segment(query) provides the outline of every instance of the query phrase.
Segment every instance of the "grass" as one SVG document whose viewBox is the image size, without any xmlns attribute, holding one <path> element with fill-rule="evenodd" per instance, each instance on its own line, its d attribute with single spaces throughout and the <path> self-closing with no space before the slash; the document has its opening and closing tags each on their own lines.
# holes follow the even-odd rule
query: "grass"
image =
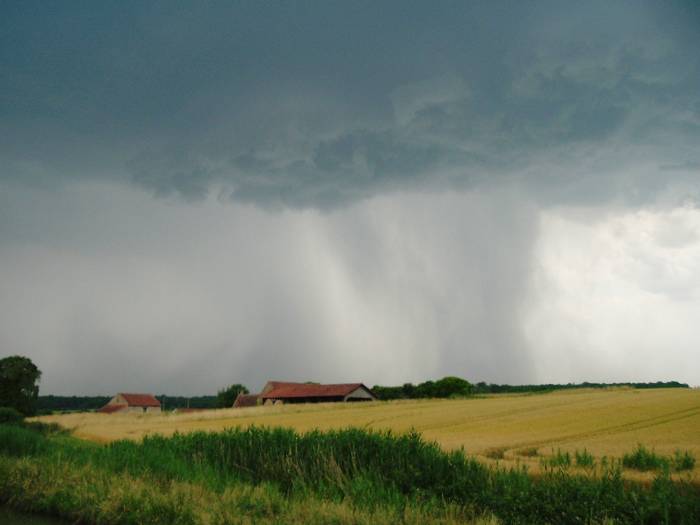
<svg viewBox="0 0 700 525">
<path fill-rule="evenodd" d="M 484 455 L 489 458 L 499 460 L 504 459 L 506 450 L 508 450 L 504 447 L 499 447 L 495 448 L 489 449 L 485 451 Z"/>
<path fill-rule="evenodd" d="M 542 459 L 542 463 L 546 466 L 551 467 L 568 468 L 572 464 L 571 455 L 569 452 L 562 452 L 561 450 L 557 449 L 556 453 L 553 452 L 551 456 Z"/>
<path fill-rule="evenodd" d="M 576 464 L 578 467 L 587 468 L 591 468 L 595 467 L 595 460 L 592 454 L 585 449 L 581 451 L 576 450 L 574 455 Z"/>
<path fill-rule="evenodd" d="M 519 456 L 526 457 L 534 457 L 538 456 L 538 448 L 536 447 L 528 447 L 526 448 L 520 449 L 516 452 Z"/>
<path fill-rule="evenodd" d="M 57 514 L 75 521 L 107 523 L 399 523 L 451 523 L 497 519 L 504 523 L 600 523 L 610 518 L 618 523 L 696 523 L 700 518 L 700 493 L 697 485 L 672 481 L 667 472 L 661 472 L 650 485 L 623 481 L 619 464 L 592 476 L 580 476 L 556 468 L 534 477 L 522 469 L 490 468 L 459 451 L 446 451 L 416 433 L 400 434 L 349 429 L 301 434 L 285 428 L 235 428 L 216 433 L 207 432 L 147 437 L 141 442 L 119 441 L 103 446 L 56 434 L 44 435 L 26 428 L 0 427 L 0 443 L 13 443 L 0 454 L 0 500 L 25 509 Z"/>
<path fill-rule="evenodd" d="M 474 525 L 498 525 L 493 517 L 473 517 L 452 506 L 446 506 L 439 512 L 432 512 L 413 506 L 397 509 L 386 507 L 363 509 L 341 502 L 326 501 L 311 495 L 288 499 L 272 484 L 251 485 L 243 483 L 231 484 L 218 491 L 211 490 L 198 484 L 174 480 L 161 482 L 145 477 L 136 477 L 123 473 L 117 474 L 89 465 L 79 467 L 70 462 L 29 459 L 9 459 L 0 457 L 0 500 L 9 501 L 14 507 L 31 512 L 60 516 L 76 522 L 109 524 L 192 525 L 204 524 L 213 525 L 253 524 L 260 525 L 287 523 L 324 524 L 385 524 L 402 523 L 413 525 L 428 523 L 451 525 L 470 522 Z"/>
</svg>

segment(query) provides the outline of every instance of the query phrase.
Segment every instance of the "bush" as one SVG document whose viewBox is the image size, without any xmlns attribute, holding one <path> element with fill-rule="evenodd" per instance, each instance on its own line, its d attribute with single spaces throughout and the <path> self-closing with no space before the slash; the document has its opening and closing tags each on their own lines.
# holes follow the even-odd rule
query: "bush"
<svg viewBox="0 0 700 525">
<path fill-rule="evenodd" d="M 10 456 L 27 456 L 43 452 L 47 447 L 47 441 L 45 437 L 37 432 L 13 425 L 0 425 L 0 454 L 4 454 Z"/>
<path fill-rule="evenodd" d="M 695 466 L 696 460 L 694 456 L 688 451 L 681 452 L 680 450 L 676 450 L 672 461 L 674 470 L 679 471 L 689 470 L 693 470 Z"/>
<path fill-rule="evenodd" d="M 669 469 L 669 460 L 662 456 L 658 455 L 652 450 L 646 449 L 643 445 L 639 444 L 637 448 L 633 453 L 624 455 L 622 461 L 624 467 L 640 471 L 659 470 Z"/>
<path fill-rule="evenodd" d="M 68 434 L 71 432 L 67 429 L 54 422 L 47 423 L 40 421 L 36 421 L 26 422 L 23 423 L 23 427 L 28 429 L 33 430 L 43 435 L 60 434 Z"/>
<path fill-rule="evenodd" d="M 0 424 L 16 424 L 21 423 L 24 418 L 23 414 L 14 408 L 8 407 L 0 407 Z"/>
</svg>

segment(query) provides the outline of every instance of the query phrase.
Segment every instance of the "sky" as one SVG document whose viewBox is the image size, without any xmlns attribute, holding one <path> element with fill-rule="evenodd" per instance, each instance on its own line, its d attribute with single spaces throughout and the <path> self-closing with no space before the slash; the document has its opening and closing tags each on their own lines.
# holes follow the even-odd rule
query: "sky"
<svg viewBox="0 0 700 525">
<path fill-rule="evenodd" d="M 235 382 L 257 391 L 267 379 L 397 385 L 455 375 L 471 380 L 510 384 L 676 380 L 700 386 L 700 46 L 700 4 L 694 1 L 384 2 L 23 2 L 1 0 L 0 5 L 0 356 L 27 355 L 42 369 L 41 393 L 71 395 L 137 391 L 183 395 L 208 394 Z"/>
</svg>

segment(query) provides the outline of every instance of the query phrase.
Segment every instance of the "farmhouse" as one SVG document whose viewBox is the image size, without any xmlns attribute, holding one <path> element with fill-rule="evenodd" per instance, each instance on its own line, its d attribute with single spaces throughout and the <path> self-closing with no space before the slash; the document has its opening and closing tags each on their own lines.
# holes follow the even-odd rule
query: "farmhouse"
<svg viewBox="0 0 700 525">
<path fill-rule="evenodd" d="M 265 385 L 260 394 L 250 395 L 238 395 L 234 407 L 256 406 L 262 404 L 266 405 L 288 403 L 348 402 L 377 400 L 375 396 L 370 389 L 361 383 L 334 384 L 301 383 L 270 381 Z"/>
<path fill-rule="evenodd" d="M 109 414 L 117 412 L 122 413 L 159 413 L 161 410 L 161 405 L 158 399 L 154 396 L 150 394 L 118 393 L 104 406 L 97 412 Z"/>
</svg>

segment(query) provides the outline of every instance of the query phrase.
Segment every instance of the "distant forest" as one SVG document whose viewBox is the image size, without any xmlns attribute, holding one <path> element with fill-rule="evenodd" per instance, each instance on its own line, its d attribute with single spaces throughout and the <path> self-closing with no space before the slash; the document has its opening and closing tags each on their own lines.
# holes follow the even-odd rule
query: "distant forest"
<svg viewBox="0 0 700 525">
<path fill-rule="evenodd" d="M 591 388 L 628 387 L 641 389 L 658 388 L 689 388 L 688 384 L 675 381 L 643 383 L 589 383 L 591 382 L 560 384 L 520 385 L 492 384 L 481 382 L 471 385 L 467 389 L 462 384 L 461 391 L 440 388 L 440 384 L 446 380 L 451 379 L 450 385 L 455 384 L 457 378 L 445 378 L 436 382 L 428 381 L 415 385 L 408 383 L 401 386 L 385 386 L 375 385 L 372 390 L 380 400 L 403 399 L 442 398 L 476 394 L 509 393 L 544 393 L 556 390 Z"/>
<path fill-rule="evenodd" d="M 483 382 L 473 384 L 459 378 L 449 377 L 436 381 L 428 381 L 415 385 L 409 383 L 399 386 L 384 386 L 376 385 L 372 389 L 379 400 L 461 397 L 476 394 L 505 393 L 544 393 L 556 390 L 590 388 L 629 387 L 641 389 L 656 388 L 689 388 L 688 384 L 675 381 L 646 383 L 595 383 L 522 385 L 490 384 Z M 112 398 L 108 396 L 64 396 L 47 395 L 38 397 L 37 409 L 41 415 L 56 411 L 84 411 L 95 410 L 105 405 Z M 190 397 L 158 395 L 157 397 L 161 402 L 165 410 L 171 410 L 177 408 L 191 408 L 206 409 L 219 407 L 216 395 Z"/>
<path fill-rule="evenodd" d="M 105 405 L 111 398 L 111 396 L 63 396 L 47 395 L 38 397 L 37 408 L 40 413 L 46 413 L 56 411 L 82 411 L 95 410 Z M 217 395 L 205 396 L 195 396 L 191 397 L 158 395 L 157 396 L 165 410 L 171 410 L 177 408 L 217 408 Z"/>
</svg>

